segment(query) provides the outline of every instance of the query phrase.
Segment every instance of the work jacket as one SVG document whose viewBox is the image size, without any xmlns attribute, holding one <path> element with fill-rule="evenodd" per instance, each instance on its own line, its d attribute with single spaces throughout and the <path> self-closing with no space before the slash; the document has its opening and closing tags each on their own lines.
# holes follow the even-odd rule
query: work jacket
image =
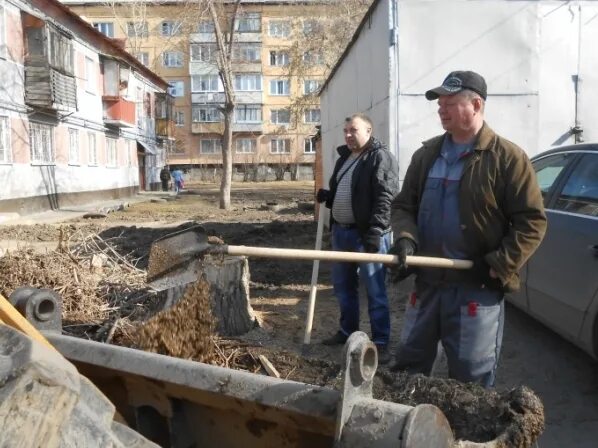
<svg viewBox="0 0 598 448">
<path fill-rule="evenodd" d="M 519 287 L 519 270 L 539 245 L 545 233 L 547 223 L 541 194 L 534 170 L 525 152 L 513 143 L 497 135 L 485 122 L 477 137 L 472 154 L 468 159 L 464 168 L 459 187 L 459 216 L 468 257 L 472 259 L 483 258 L 497 274 L 505 291 L 516 291 Z M 407 237 L 418 243 L 417 216 L 428 173 L 439 154 L 447 133 L 423 142 L 423 146 L 414 153 L 401 190 L 391 205 L 392 227 L 396 238 Z M 468 272 L 450 272 L 447 278 L 466 279 Z"/>
</svg>

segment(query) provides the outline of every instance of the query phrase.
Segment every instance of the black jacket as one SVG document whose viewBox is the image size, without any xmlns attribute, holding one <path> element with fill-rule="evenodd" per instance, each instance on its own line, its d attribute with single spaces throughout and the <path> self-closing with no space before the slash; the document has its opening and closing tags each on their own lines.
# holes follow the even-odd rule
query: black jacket
<svg viewBox="0 0 598 448">
<path fill-rule="evenodd" d="M 166 168 L 162 168 L 162 169 L 160 172 L 160 180 L 162 181 L 166 181 L 170 180 L 171 175 L 169 170 Z"/>
<path fill-rule="evenodd" d="M 386 233 L 390 228 L 390 204 L 399 191 L 399 174 L 397 160 L 378 139 L 372 138 L 356 163 L 351 180 L 352 208 L 358 230 L 363 234 L 370 231 L 377 233 Z M 331 195 L 331 199 L 325 203 L 331 210 L 337 187 L 337 174 L 349 156 L 352 151 L 344 144 L 336 149 L 340 156 L 337 161 L 329 183 Z M 331 215 L 331 223 L 335 222 Z"/>
</svg>

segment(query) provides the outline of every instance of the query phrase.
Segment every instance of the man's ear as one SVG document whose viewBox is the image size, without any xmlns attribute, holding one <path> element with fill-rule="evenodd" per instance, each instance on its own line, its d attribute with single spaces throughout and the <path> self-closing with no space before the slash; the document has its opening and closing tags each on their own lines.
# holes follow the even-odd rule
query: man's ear
<svg viewBox="0 0 598 448">
<path fill-rule="evenodd" d="M 472 102 L 474 107 L 474 111 L 477 113 L 481 111 L 482 109 L 483 101 L 481 98 L 477 97 L 478 98 L 473 98 Z"/>
</svg>

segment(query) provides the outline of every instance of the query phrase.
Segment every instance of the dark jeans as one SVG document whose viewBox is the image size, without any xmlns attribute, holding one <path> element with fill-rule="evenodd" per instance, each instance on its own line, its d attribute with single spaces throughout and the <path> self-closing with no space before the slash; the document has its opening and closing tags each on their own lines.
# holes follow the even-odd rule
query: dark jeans
<svg viewBox="0 0 598 448">
<path fill-rule="evenodd" d="M 373 342 L 380 345 L 385 345 L 389 343 L 390 325 L 389 307 L 385 284 L 386 268 L 382 263 L 355 263 L 341 262 L 333 264 L 332 277 L 334 288 L 334 292 L 338 300 L 341 314 L 340 319 L 340 329 L 347 336 L 359 329 L 360 316 L 358 290 L 360 278 L 365 285 L 368 299 L 368 308 Z M 333 250 L 340 251 L 365 252 L 364 246 L 360 235 L 357 229 L 343 227 L 335 223 L 332 228 L 332 244 Z M 390 246 L 390 232 L 381 236 L 379 253 L 387 253 Z"/>
<path fill-rule="evenodd" d="M 161 181 L 162 185 L 162 190 L 164 191 L 168 191 L 168 180 L 163 180 Z"/>
</svg>

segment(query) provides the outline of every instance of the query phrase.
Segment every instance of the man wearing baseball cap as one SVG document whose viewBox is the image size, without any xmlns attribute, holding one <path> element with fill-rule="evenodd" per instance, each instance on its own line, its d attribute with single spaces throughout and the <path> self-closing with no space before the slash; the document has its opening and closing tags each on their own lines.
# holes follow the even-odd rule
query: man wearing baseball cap
<svg viewBox="0 0 598 448">
<path fill-rule="evenodd" d="M 484 121 L 484 110 L 487 97 L 487 87 L 483 76 L 471 71 L 454 71 L 447 76 L 441 85 L 425 92 L 426 100 L 437 100 L 440 122 L 446 132 L 427 141 L 414 153 L 400 192 L 391 205 L 391 225 L 397 238 L 390 252 L 398 255 L 401 262 L 395 273 L 400 280 L 415 272 L 415 289 L 409 298 L 396 361 L 393 369 L 429 375 L 436 355 L 438 341 L 442 343 L 447 356 L 450 377 L 465 382 L 475 382 L 487 387 L 493 386 L 502 339 L 504 316 L 503 293 L 519 289 L 519 270 L 539 245 L 545 233 L 546 221 L 541 193 L 531 164 L 524 151 L 513 143 L 496 134 Z M 422 255 L 474 260 L 474 267 L 470 270 L 456 270 L 432 268 L 409 268 L 405 262 L 406 255 Z"/>
</svg>

